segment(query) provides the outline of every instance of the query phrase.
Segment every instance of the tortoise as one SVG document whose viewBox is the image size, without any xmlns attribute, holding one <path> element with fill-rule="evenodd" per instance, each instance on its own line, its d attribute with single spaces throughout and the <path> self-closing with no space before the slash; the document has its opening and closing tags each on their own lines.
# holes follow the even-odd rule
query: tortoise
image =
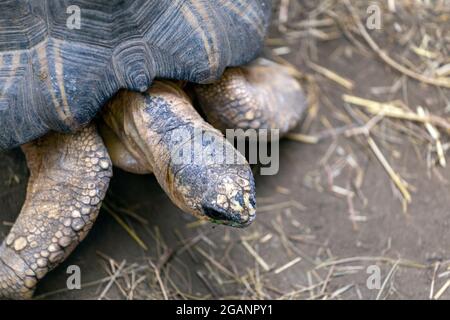
<svg viewBox="0 0 450 320">
<path fill-rule="evenodd" d="M 65 259 L 90 230 L 98 214 L 112 174 L 112 165 L 137 174 L 153 173 L 168 196 L 177 206 L 201 219 L 237 227 L 245 227 L 254 220 L 256 207 L 254 178 L 248 162 L 222 134 L 227 128 L 278 129 L 283 135 L 297 124 L 304 109 L 305 99 L 300 86 L 281 65 L 253 62 L 261 50 L 271 11 L 271 0 L 157 0 L 121 1 L 111 0 L 81 1 L 65 0 L 35 1 L 18 0 L 3 2 L 0 17 L 0 150 L 22 146 L 30 172 L 25 202 L 15 223 L 0 247 L 0 298 L 31 298 L 38 281 Z M 69 28 L 67 22 L 69 13 L 79 9 L 80 29 Z M 192 156 L 194 151 L 202 155 L 202 161 L 181 162 L 176 160 L 181 156 Z M 225 162 L 222 154 L 231 155 L 233 162 Z M 193 149 L 188 151 L 183 147 L 192 142 Z"/>
</svg>

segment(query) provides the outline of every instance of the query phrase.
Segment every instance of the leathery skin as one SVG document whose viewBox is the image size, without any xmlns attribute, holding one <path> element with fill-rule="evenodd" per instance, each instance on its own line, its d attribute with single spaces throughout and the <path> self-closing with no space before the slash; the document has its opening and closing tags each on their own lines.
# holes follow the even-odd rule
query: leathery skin
<svg viewBox="0 0 450 320">
<path fill-rule="evenodd" d="M 33 142 L 23 146 L 30 172 L 26 200 L 16 221 L 0 248 L 0 298 L 30 298 L 37 282 L 49 271 L 63 261 L 86 235 L 95 221 L 112 175 L 112 164 L 102 140 L 93 124 L 74 134 L 51 133 Z"/>
</svg>

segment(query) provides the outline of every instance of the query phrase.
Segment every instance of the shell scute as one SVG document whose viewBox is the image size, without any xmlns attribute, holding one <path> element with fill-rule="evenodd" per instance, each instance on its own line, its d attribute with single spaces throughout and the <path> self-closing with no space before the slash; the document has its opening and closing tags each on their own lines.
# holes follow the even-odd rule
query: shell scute
<svg viewBox="0 0 450 320">
<path fill-rule="evenodd" d="M 72 0 L 36 1 L 15 0 L 3 1 L 0 16 L 0 149 L 7 149 L 30 141 L 52 130 L 63 132 L 75 131 L 89 122 L 106 102 L 121 88 L 144 92 L 156 77 L 184 80 L 202 83 L 210 82 L 220 77 L 226 67 L 243 64 L 255 57 L 261 47 L 271 9 L 270 0 L 149 0 L 123 1 L 100 0 L 94 1 Z M 68 6 L 79 7 L 80 29 L 68 27 Z"/>
</svg>

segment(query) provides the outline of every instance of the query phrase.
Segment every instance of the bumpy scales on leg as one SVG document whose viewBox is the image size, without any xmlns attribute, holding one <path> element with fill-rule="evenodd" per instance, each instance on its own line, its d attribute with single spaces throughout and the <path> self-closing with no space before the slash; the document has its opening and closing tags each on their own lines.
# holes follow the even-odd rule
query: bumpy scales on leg
<svg viewBox="0 0 450 320">
<path fill-rule="evenodd" d="M 229 68 L 224 73 L 220 80 L 211 84 L 201 85 L 195 85 L 194 89 L 201 107 L 206 114 L 209 123 L 222 131 L 226 129 L 278 129 L 281 137 L 297 125 L 306 108 L 306 100 L 300 84 L 290 75 L 285 67 L 260 58 L 251 64 L 244 67 Z"/>
<path fill-rule="evenodd" d="M 31 174 L 28 185 L 26 201 L 16 222 L 0 248 L 0 298 L 28 298 L 32 295 L 36 282 L 65 259 L 80 241 L 86 236 L 97 216 L 112 174 L 112 165 L 107 152 L 95 126 L 92 125 L 73 135 L 67 135 L 53 133 L 23 147 Z"/>
</svg>

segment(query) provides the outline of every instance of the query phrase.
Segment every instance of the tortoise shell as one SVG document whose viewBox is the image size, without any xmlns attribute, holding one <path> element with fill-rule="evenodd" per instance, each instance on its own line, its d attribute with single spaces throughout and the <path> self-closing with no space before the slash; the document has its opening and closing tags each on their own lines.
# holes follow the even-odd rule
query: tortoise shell
<svg viewBox="0 0 450 320">
<path fill-rule="evenodd" d="M 208 83 L 218 78 L 226 67 L 244 64 L 253 59 L 261 49 L 271 10 L 271 0 L 80 0 L 21 0 L 1 1 L 0 25 L 0 149 L 7 149 L 30 141 L 52 130 L 63 132 L 73 132 L 90 121 L 109 98 L 122 88 L 144 92 L 156 77 L 189 81 L 199 83 Z"/>
</svg>

